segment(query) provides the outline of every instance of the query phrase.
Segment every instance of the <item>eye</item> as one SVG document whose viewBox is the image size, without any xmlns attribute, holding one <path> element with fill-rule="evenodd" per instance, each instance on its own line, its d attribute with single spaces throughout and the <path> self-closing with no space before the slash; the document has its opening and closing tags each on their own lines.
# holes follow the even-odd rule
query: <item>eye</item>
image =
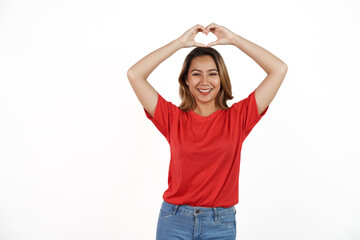
<svg viewBox="0 0 360 240">
<path fill-rule="evenodd" d="M 193 76 L 196 76 L 201 74 L 195 73 L 194 72 Z"/>
<path fill-rule="evenodd" d="M 217 73 L 212 73 L 209 75 L 217 75 Z"/>
</svg>

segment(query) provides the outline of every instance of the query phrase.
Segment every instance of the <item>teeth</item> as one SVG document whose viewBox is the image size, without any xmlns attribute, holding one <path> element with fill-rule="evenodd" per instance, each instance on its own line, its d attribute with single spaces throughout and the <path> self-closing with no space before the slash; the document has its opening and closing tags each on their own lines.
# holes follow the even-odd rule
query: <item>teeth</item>
<svg viewBox="0 0 360 240">
<path fill-rule="evenodd" d="M 201 92 L 210 92 L 212 89 L 205 90 L 197 89 Z"/>
</svg>

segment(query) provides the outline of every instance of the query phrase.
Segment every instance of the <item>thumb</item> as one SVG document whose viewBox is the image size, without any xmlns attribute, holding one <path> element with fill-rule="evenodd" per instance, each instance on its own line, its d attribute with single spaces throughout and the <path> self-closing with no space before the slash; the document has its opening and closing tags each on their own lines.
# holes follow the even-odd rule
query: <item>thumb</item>
<svg viewBox="0 0 360 240">
<path fill-rule="evenodd" d="M 195 42 L 194 41 L 194 45 L 197 47 L 208 47 L 206 45 L 201 43 Z"/>
<path fill-rule="evenodd" d="M 215 41 L 210 43 L 206 46 L 209 47 L 219 44 L 218 43 L 218 41 Z"/>
</svg>

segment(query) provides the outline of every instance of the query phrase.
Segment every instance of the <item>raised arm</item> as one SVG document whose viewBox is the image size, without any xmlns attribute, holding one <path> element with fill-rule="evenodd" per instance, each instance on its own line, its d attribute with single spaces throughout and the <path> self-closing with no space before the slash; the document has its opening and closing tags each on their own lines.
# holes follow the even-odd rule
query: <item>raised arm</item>
<svg viewBox="0 0 360 240">
<path fill-rule="evenodd" d="M 206 34 L 209 32 L 204 27 L 200 25 L 196 25 L 184 33 L 181 37 L 154 51 L 149 54 L 140 60 L 130 68 L 127 72 L 127 76 L 132 87 L 137 97 L 143 106 L 146 111 L 154 118 L 154 115 L 157 103 L 157 92 L 150 84 L 147 80 L 148 77 L 158 65 L 173 54 L 178 50 L 182 48 L 191 47 L 195 46 L 196 47 L 201 46 L 205 47 L 206 45 L 199 43 L 195 42 L 194 39 L 196 35 L 200 31 Z"/>
<path fill-rule="evenodd" d="M 205 28 L 214 33 L 218 38 L 215 42 L 208 44 L 208 46 L 229 44 L 237 47 L 250 57 L 268 74 L 266 78 L 262 81 L 255 91 L 255 97 L 257 104 L 258 112 L 260 116 L 271 102 L 275 96 L 283 81 L 286 75 L 288 67 L 284 62 L 268 51 L 261 47 L 232 32 L 228 28 L 212 23 Z"/>
</svg>

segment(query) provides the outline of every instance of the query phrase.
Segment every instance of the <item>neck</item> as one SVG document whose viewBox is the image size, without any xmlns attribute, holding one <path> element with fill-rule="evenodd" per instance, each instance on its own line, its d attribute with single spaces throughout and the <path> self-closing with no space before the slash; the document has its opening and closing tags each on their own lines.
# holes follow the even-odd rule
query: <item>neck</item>
<svg viewBox="0 0 360 240">
<path fill-rule="evenodd" d="M 199 115 L 204 116 L 208 116 L 212 114 L 213 113 L 218 110 L 215 106 L 211 105 L 212 106 L 200 105 L 201 106 L 198 105 L 193 111 Z"/>
</svg>

